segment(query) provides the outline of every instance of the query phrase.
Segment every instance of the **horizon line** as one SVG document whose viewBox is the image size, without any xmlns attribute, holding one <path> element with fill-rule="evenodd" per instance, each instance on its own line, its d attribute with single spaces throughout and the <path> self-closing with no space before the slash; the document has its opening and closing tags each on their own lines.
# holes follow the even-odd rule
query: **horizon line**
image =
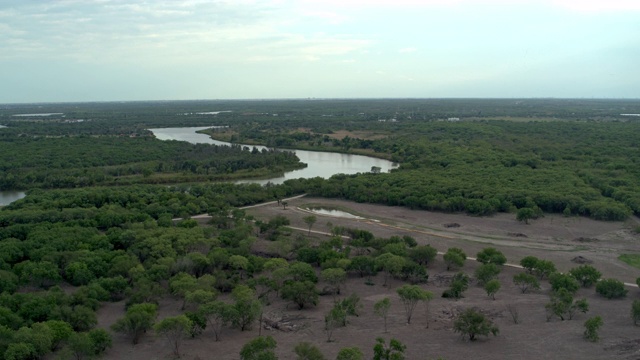
<svg viewBox="0 0 640 360">
<path fill-rule="evenodd" d="M 180 99 L 169 99 L 125 100 L 91 100 L 69 101 L 46 101 L 24 102 L 16 102 L 0 103 L 0 106 L 15 105 L 41 105 L 64 104 L 83 104 L 106 103 L 124 103 L 183 102 L 216 101 L 235 101 L 239 102 L 248 101 L 308 101 L 353 100 L 628 100 L 632 101 L 636 100 L 640 100 L 640 97 L 558 97 L 549 96 L 545 97 L 334 97 L 293 97 L 289 98 L 285 97 L 281 98 L 220 98 Z"/>
</svg>

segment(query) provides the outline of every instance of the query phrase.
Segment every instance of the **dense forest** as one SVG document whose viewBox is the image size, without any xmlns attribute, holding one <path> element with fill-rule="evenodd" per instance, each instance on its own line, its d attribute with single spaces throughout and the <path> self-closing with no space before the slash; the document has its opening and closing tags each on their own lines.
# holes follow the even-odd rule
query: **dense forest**
<svg viewBox="0 0 640 360">
<path fill-rule="evenodd" d="M 192 101 L 178 102 L 5 105 L 0 110 L 0 121 L 8 126 L 1 131 L 0 189 L 58 188 L 145 183 L 184 183 L 268 176 L 302 166 L 290 153 L 157 141 L 146 129 L 153 127 L 225 125 L 223 129 L 212 129 L 209 133 L 216 138 L 237 143 L 261 144 L 281 148 L 295 148 L 356 153 L 386 158 L 400 163 L 400 168 L 389 174 L 364 174 L 360 176 L 340 176 L 321 182 L 314 180 L 291 185 L 317 195 L 425 209 L 486 215 L 498 212 L 515 212 L 522 208 L 534 216 L 549 212 L 588 216 L 605 220 L 620 220 L 640 211 L 640 149 L 640 125 L 636 117 L 625 117 L 620 114 L 640 113 L 640 105 L 635 100 L 566 100 L 544 99 L 500 100 L 459 99 L 399 100 Z M 13 116 L 43 112 L 56 114 L 49 116 Z M 372 195 L 371 188 L 386 189 Z"/>
<path fill-rule="evenodd" d="M 416 284 L 426 279 L 426 263 L 435 258 L 435 249 L 417 245 L 411 237 L 380 239 L 365 231 L 338 228 L 329 243 L 313 246 L 302 237 L 290 238 L 282 228 L 287 218 L 254 222 L 237 208 L 305 193 L 388 205 L 477 215 L 510 212 L 524 221 L 550 212 L 606 220 L 621 220 L 640 213 L 640 121 L 619 114 L 640 113 L 640 102 L 628 100 L 493 100 L 411 99 L 385 100 L 208 101 L 70 104 L 6 104 L 0 108 L 0 190 L 25 190 L 28 196 L 0 209 L 0 359 L 37 359 L 53 351 L 78 358 L 97 356 L 110 346 L 111 334 L 96 327 L 96 311 L 105 302 L 126 300 L 127 315 L 111 330 L 131 335 L 134 343 L 142 334 L 133 322 L 148 319 L 145 330 L 150 329 L 158 299 L 171 295 L 181 298 L 188 310 L 185 315 L 191 337 L 224 317 L 224 326 L 249 327 L 256 319 L 262 295 L 274 292 L 301 307 L 312 306 L 317 297 L 315 268 L 370 276 L 380 271 Z M 304 166 L 292 152 L 160 141 L 151 136 L 150 127 L 227 125 L 211 133 L 214 137 L 241 143 L 365 154 L 398 161 L 400 167 L 388 173 L 369 173 L 287 181 L 281 185 L 238 185 L 219 181 L 270 176 Z M 268 259 L 250 250 L 256 237 L 285 241 L 279 249 L 281 259 Z M 350 247 L 374 253 L 354 256 L 343 250 L 343 233 L 351 239 Z M 201 226 L 189 216 L 206 213 L 212 216 L 208 226 Z M 223 303 L 215 299 L 219 293 L 231 293 L 234 303 Z"/>
</svg>

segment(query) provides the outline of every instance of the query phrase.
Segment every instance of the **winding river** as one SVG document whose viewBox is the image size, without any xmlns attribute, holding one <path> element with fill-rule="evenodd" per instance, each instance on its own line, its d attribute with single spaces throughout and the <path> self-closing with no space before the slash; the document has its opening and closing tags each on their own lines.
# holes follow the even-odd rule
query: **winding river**
<svg viewBox="0 0 640 360">
<path fill-rule="evenodd" d="M 305 169 L 300 169 L 285 173 L 284 176 L 267 179 L 255 180 L 248 180 L 238 181 L 241 183 L 257 183 L 263 185 L 269 183 L 276 184 L 280 184 L 289 179 L 321 177 L 328 178 L 336 174 L 350 174 L 370 172 L 373 166 L 379 167 L 382 172 L 387 172 L 398 165 L 387 160 L 358 155 L 290 149 L 290 151 L 294 151 L 300 160 L 308 165 Z M 149 129 L 159 140 L 173 140 L 186 141 L 192 143 L 201 143 L 230 146 L 230 143 L 214 140 L 205 134 L 195 133 L 198 131 L 212 127 L 183 127 L 181 128 L 165 128 Z M 264 149 L 264 146 L 255 146 L 260 150 Z M 253 148 L 255 145 L 242 145 Z"/>
<path fill-rule="evenodd" d="M 370 172 L 373 166 L 379 167 L 383 173 L 397 167 L 395 163 L 382 159 L 359 155 L 300 150 L 292 150 L 307 167 L 285 173 L 283 176 L 267 179 L 238 181 L 238 183 L 257 183 L 263 185 L 269 183 L 280 184 L 289 179 L 321 177 L 328 178 L 336 174 L 350 174 Z M 195 132 L 212 127 L 184 127 L 182 128 L 167 128 L 149 129 L 159 140 L 173 140 L 229 146 L 230 143 L 211 139 L 208 135 Z M 0 191 L 0 206 L 7 205 L 26 196 L 22 191 Z M 254 146 L 260 150 L 267 148 L 263 146 Z M 244 145 L 253 149 L 253 145 Z"/>
</svg>

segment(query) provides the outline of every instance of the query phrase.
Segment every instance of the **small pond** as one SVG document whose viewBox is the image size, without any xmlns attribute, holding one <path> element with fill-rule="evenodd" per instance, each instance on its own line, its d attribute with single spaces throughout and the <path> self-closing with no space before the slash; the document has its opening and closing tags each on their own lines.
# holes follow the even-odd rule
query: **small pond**
<svg viewBox="0 0 640 360">
<path fill-rule="evenodd" d="M 353 219 L 366 219 L 364 218 L 344 211 L 334 209 L 316 208 L 308 208 L 307 211 L 317 214 L 322 215 L 342 218 Z"/>
</svg>

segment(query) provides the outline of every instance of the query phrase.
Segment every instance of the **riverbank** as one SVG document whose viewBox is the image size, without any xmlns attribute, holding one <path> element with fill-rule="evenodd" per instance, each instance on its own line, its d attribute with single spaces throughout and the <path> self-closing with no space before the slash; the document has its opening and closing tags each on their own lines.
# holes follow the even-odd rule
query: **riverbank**
<svg viewBox="0 0 640 360">
<path fill-rule="evenodd" d="M 289 146 L 278 146 L 277 149 L 294 150 L 292 151 L 298 150 L 344 154 L 367 156 L 390 161 L 393 161 L 391 154 L 382 153 L 376 152 L 372 149 L 366 149 L 352 148 L 348 149 L 324 146 L 315 146 L 298 142 L 295 147 Z M 200 130 L 195 132 L 208 135 L 212 139 L 216 141 L 232 143 L 233 139 L 233 134 L 217 131 L 211 128 Z M 242 139 L 243 144 L 251 146 L 270 146 L 266 144 L 256 141 L 253 139 Z"/>
</svg>

